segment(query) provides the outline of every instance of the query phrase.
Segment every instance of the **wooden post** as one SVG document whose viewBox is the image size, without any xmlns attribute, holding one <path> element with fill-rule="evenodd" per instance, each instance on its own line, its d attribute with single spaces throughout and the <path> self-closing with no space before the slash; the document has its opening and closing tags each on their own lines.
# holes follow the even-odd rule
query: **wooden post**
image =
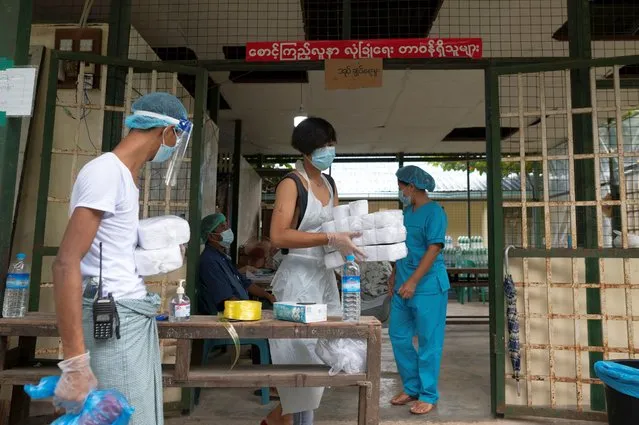
<svg viewBox="0 0 639 425">
<path fill-rule="evenodd" d="M 188 380 L 190 368 L 191 354 L 192 340 L 188 339 L 178 339 L 177 342 L 176 357 L 175 370 L 174 374 L 175 380 L 179 382 Z"/>
<path fill-rule="evenodd" d="M 359 391 L 358 425 L 378 425 L 379 421 L 380 383 L 381 375 L 381 354 L 382 346 L 381 323 L 377 322 L 377 324 L 371 325 L 369 327 L 367 343 L 367 380 L 366 385 L 360 385 Z"/>
</svg>

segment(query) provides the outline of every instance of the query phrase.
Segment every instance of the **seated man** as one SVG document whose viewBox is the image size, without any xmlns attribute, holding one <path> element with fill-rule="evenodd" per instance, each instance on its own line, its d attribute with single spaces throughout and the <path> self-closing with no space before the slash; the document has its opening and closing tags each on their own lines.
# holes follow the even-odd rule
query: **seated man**
<svg viewBox="0 0 639 425">
<path fill-rule="evenodd" d="M 233 232 L 229 227 L 225 216 L 219 212 L 203 218 L 201 225 L 201 237 L 206 246 L 200 257 L 199 274 L 199 313 L 204 314 L 215 314 L 224 310 L 224 302 L 228 300 L 248 300 L 250 295 L 258 297 L 271 303 L 275 302 L 275 297 L 259 286 L 254 284 L 241 273 L 232 262 L 227 253 L 234 238 Z"/>
</svg>

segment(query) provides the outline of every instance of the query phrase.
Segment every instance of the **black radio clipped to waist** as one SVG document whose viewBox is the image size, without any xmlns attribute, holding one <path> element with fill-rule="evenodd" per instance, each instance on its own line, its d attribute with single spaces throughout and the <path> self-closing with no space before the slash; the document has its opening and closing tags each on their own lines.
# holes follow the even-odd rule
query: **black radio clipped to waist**
<svg viewBox="0 0 639 425">
<path fill-rule="evenodd" d="M 102 243 L 100 243 L 100 274 L 96 298 L 93 304 L 93 335 L 95 340 L 106 340 L 112 338 L 115 330 L 116 339 L 120 339 L 119 324 L 119 318 L 115 301 L 111 293 L 104 298 L 102 288 Z"/>
</svg>

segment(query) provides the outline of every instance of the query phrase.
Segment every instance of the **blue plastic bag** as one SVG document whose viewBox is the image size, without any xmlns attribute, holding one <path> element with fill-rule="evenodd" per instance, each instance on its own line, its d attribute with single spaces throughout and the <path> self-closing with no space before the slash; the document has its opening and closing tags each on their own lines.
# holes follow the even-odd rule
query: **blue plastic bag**
<svg viewBox="0 0 639 425">
<path fill-rule="evenodd" d="M 594 366 L 595 372 L 598 378 L 600 379 L 608 386 L 619 392 L 632 397 L 639 398 L 639 369 L 624 365 L 623 364 L 611 361 L 597 361 Z"/>
<path fill-rule="evenodd" d="M 135 409 L 129 405 L 126 399 L 120 392 L 113 390 L 94 390 L 89 393 L 82 409 L 78 414 L 66 414 L 57 419 L 50 425 L 127 425 Z M 25 385 L 25 392 L 33 399 L 40 399 L 53 397 L 57 385 L 59 380 L 58 376 L 50 376 L 42 379 L 38 385 Z"/>
</svg>

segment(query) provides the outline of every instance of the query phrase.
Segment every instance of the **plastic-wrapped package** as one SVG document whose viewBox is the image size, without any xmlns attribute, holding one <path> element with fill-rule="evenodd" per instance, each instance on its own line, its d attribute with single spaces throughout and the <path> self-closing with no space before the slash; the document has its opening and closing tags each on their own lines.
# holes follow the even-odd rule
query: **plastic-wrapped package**
<svg viewBox="0 0 639 425">
<path fill-rule="evenodd" d="M 387 245 L 379 245 L 377 251 L 378 261 L 387 261 L 394 262 L 404 258 L 408 255 L 406 243 L 397 243 L 399 244 Z"/>
<path fill-rule="evenodd" d="M 629 233 L 627 234 L 628 240 L 628 247 L 631 248 L 635 248 L 639 247 L 639 235 Z M 622 235 L 621 231 L 613 230 L 613 232 L 616 236 L 614 239 L 613 243 L 614 247 L 619 248 L 623 247 L 622 246 Z"/>
<path fill-rule="evenodd" d="M 349 226 L 349 217 L 346 218 L 338 220 L 335 221 L 335 227 L 337 232 L 347 232 L 351 231 L 350 227 Z"/>
<path fill-rule="evenodd" d="M 366 257 L 365 258 L 365 262 L 376 262 L 378 261 L 378 257 L 377 252 L 378 246 L 361 246 L 360 248 L 363 252 Z"/>
<path fill-rule="evenodd" d="M 383 228 L 392 226 L 397 222 L 397 218 L 389 211 L 380 211 L 373 214 L 375 222 L 375 228 Z"/>
<path fill-rule="evenodd" d="M 376 235 L 377 235 L 376 229 L 372 229 L 374 230 L 366 230 L 362 232 L 361 241 L 361 245 L 367 246 L 370 245 L 377 245 L 377 239 Z"/>
<path fill-rule="evenodd" d="M 318 339 L 315 350 L 316 355 L 327 365 L 331 367 L 328 375 L 334 376 L 343 371 L 344 373 L 349 374 L 364 373 L 366 369 L 367 343 L 365 339 L 354 339 L 343 338 L 339 339 Z"/>
<path fill-rule="evenodd" d="M 405 226 L 394 226 L 375 230 L 376 236 L 376 240 L 377 244 L 393 244 L 400 243 L 406 241 L 407 232 Z"/>
<path fill-rule="evenodd" d="M 54 421 L 51 425 L 124 425 L 128 424 L 134 409 L 120 392 L 113 390 L 96 390 L 89 393 L 82 409 L 78 414 L 65 414 Z M 42 378 L 38 385 L 25 385 L 25 391 L 33 400 L 53 397 L 59 377 L 55 376 Z"/>
<path fill-rule="evenodd" d="M 361 232 L 363 229 L 363 223 L 362 216 L 349 216 L 348 219 L 348 226 L 349 226 L 348 230 L 352 232 Z"/>
<path fill-rule="evenodd" d="M 183 264 L 183 254 L 179 245 L 166 248 L 151 250 L 145 250 L 137 247 L 134 252 L 134 256 L 137 272 L 141 276 L 149 276 L 167 273 L 179 269 Z"/>
<path fill-rule="evenodd" d="M 362 230 L 370 230 L 375 229 L 375 215 L 373 214 L 367 214 L 363 216 L 362 217 Z"/>
<path fill-rule="evenodd" d="M 358 200 L 360 201 L 356 201 L 349 203 L 349 210 L 350 216 L 362 216 L 368 214 L 369 210 L 368 200 Z"/>
<path fill-rule="evenodd" d="M 166 215 L 140 220 L 138 230 L 138 245 L 145 250 L 155 250 L 188 243 L 190 238 L 190 227 L 187 221 L 177 216 L 171 215 Z"/>
<path fill-rule="evenodd" d="M 350 214 L 350 210 L 349 205 L 339 205 L 333 208 L 333 218 L 336 222 L 340 220 L 344 220 L 348 218 Z"/>
</svg>

